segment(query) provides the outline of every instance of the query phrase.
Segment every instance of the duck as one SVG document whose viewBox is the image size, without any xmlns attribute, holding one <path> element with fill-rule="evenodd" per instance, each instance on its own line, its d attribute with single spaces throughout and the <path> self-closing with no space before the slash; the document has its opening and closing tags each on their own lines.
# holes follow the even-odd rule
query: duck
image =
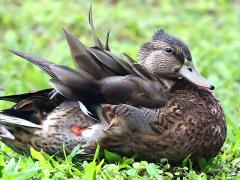
<svg viewBox="0 0 240 180">
<path fill-rule="evenodd" d="M 162 28 L 155 32 L 151 40 L 142 45 L 138 53 L 138 63 L 125 53 L 125 59 L 117 56 L 110 51 L 109 45 L 109 30 L 106 36 L 106 44 L 102 43 L 96 35 L 92 17 L 92 11 L 91 7 L 88 16 L 94 42 L 94 47 L 87 47 L 71 33 L 64 29 L 64 33 L 76 68 L 72 69 L 32 55 L 21 51 L 10 50 L 11 52 L 36 65 L 49 75 L 52 88 L 27 93 L 0 97 L 0 100 L 10 101 L 14 103 L 13 107 L 3 110 L 0 114 L 0 137 L 3 142 L 17 152 L 28 155 L 31 147 L 37 150 L 43 150 L 50 155 L 63 152 L 63 143 L 66 152 L 70 153 L 73 148 L 80 144 L 82 149 L 81 156 L 92 156 L 99 144 L 102 150 L 106 149 L 127 156 L 137 155 L 138 160 L 146 160 L 150 162 L 158 162 L 162 157 L 174 162 L 180 162 L 189 156 L 194 160 L 200 157 L 209 158 L 216 156 L 220 150 L 226 138 L 227 128 L 223 110 L 220 103 L 213 95 L 214 86 L 199 73 L 194 66 L 191 54 L 187 45 L 180 39 L 167 33 Z"/>
</svg>

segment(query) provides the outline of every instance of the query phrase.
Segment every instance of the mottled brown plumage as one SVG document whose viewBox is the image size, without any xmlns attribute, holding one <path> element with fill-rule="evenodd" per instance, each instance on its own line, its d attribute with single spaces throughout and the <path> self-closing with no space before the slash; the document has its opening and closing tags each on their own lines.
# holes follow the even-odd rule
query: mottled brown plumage
<svg viewBox="0 0 240 180">
<path fill-rule="evenodd" d="M 129 62 L 123 60 L 110 52 L 108 43 L 109 33 L 108 33 L 105 47 L 96 36 L 92 20 L 91 9 L 89 19 L 92 30 L 95 46 L 87 48 L 68 31 L 64 30 L 77 71 L 25 53 L 11 50 L 12 52 L 35 64 L 41 68 L 52 78 L 50 81 L 54 88 L 37 92 L 19 95 L 0 97 L 0 99 L 17 103 L 10 109 L 4 110 L 0 115 L 0 136 L 5 143 L 17 151 L 28 153 L 30 145 L 37 149 L 42 149 L 51 154 L 61 151 L 63 142 L 68 153 L 76 144 L 81 144 L 85 155 L 90 155 L 94 153 L 97 142 L 104 148 L 130 156 L 138 153 L 138 158 L 155 162 L 164 157 L 174 162 L 179 162 L 190 154 L 194 160 L 200 156 L 207 158 L 214 156 L 218 153 L 226 137 L 226 124 L 221 106 L 209 90 L 215 88 L 197 72 L 193 66 L 191 54 L 187 46 L 180 40 L 160 30 L 154 35 L 152 40 L 142 45 L 139 52 L 139 64 L 135 64 L 133 60 L 126 55 Z M 83 104 L 87 106 L 86 110 Z"/>
<path fill-rule="evenodd" d="M 226 135 L 226 125 L 222 108 L 218 101 L 215 99 L 210 91 L 192 85 L 188 82 L 178 82 L 172 89 L 170 93 L 171 97 L 166 105 L 162 108 L 156 110 L 152 110 L 140 108 L 139 111 L 145 116 L 146 113 L 152 113 L 153 118 L 150 123 L 140 125 L 144 126 L 140 128 L 132 127 L 126 123 L 125 118 L 131 116 L 131 111 L 132 107 L 127 105 L 119 105 L 110 129 L 106 130 L 107 136 L 100 141 L 104 147 L 123 153 L 127 155 L 137 153 L 141 159 L 145 159 L 151 161 L 157 161 L 161 157 L 166 157 L 173 162 L 178 162 L 182 160 L 190 154 L 194 160 L 200 157 L 208 158 L 216 155 L 224 142 Z M 142 132 L 142 129 L 148 129 L 148 132 Z M 141 117 L 140 112 L 137 117 Z M 149 129 L 145 127 L 149 125 Z M 122 110 L 122 113 L 117 112 Z"/>
</svg>

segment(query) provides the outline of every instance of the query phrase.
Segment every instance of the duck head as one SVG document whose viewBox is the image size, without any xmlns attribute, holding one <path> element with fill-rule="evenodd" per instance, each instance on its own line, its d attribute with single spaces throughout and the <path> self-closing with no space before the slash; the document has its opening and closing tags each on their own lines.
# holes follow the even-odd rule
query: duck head
<svg viewBox="0 0 240 180">
<path fill-rule="evenodd" d="M 184 42 L 177 38 L 168 34 L 161 29 L 155 33 L 151 41 L 143 44 L 139 51 L 139 63 L 151 72 L 155 76 L 162 80 L 169 89 L 178 81 L 183 78 L 196 85 L 205 88 L 213 90 L 214 86 L 210 82 L 203 78 L 195 68 L 192 61 L 192 57 L 190 52 L 187 46 Z"/>
</svg>

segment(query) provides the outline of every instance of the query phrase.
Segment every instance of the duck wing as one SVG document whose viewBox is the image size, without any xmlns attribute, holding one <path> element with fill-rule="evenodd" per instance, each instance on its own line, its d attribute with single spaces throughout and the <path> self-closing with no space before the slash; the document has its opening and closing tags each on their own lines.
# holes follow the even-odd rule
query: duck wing
<svg viewBox="0 0 240 180">
<path fill-rule="evenodd" d="M 121 76 L 112 76 L 99 80 L 95 80 L 90 77 L 83 76 L 78 72 L 66 67 L 62 66 L 51 66 L 51 70 L 58 78 L 50 81 L 55 89 L 62 95 L 68 98 L 80 101 L 84 103 L 93 104 L 100 104 L 104 103 L 113 104 L 119 104 L 124 103 L 133 105 L 138 106 L 149 107 L 161 107 L 167 102 L 168 98 L 167 92 L 163 92 L 163 88 L 161 84 L 153 81 L 148 81 L 141 78 L 133 75 Z"/>
<path fill-rule="evenodd" d="M 16 95 L 4 96 L 0 97 L 0 100 L 10 101 L 16 103 L 13 107 L 8 109 L 2 110 L 2 113 L 15 117 L 21 118 L 23 119 L 27 119 L 34 123 L 39 124 L 41 123 L 41 120 L 45 118 L 47 114 L 51 112 L 54 108 L 64 101 L 65 97 L 64 97 L 59 94 L 54 96 L 56 97 L 52 98 L 51 98 L 53 93 L 56 91 L 52 89 L 44 89 L 46 90 L 41 90 L 39 91 L 21 94 Z"/>
<path fill-rule="evenodd" d="M 78 64 L 78 71 L 69 68 L 64 66 L 57 65 L 47 60 L 23 52 L 10 50 L 15 54 L 29 61 L 43 69 L 52 78 L 50 81 L 56 91 L 66 98 L 80 101 L 88 105 L 106 103 L 114 104 L 125 103 L 137 106 L 141 106 L 150 108 L 153 107 L 161 107 L 168 101 L 168 96 L 162 84 L 142 66 L 138 64 L 130 63 L 134 60 L 130 60 L 129 64 L 107 51 L 95 47 L 87 48 L 76 38 L 69 32 L 65 31 L 65 35 L 69 43 L 69 45 L 72 55 L 75 59 L 76 64 Z M 98 77 L 98 72 L 100 72 L 100 76 Z M 79 57 L 85 57 L 82 59 Z M 91 70 L 93 66 L 93 71 Z"/>
<path fill-rule="evenodd" d="M 15 54 L 29 61 L 43 69 L 52 78 L 50 81 L 56 91 L 66 98 L 81 101 L 86 104 L 96 104 L 105 103 L 116 104 L 123 103 L 151 108 L 152 107 L 161 107 L 168 101 L 168 95 L 166 91 L 164 91 L 164 86 L 158 81 L 143 67 L 138 64 L 128 64 L 126 68 L 117 61 L 115 56 L 110 57 L 108 54 L 104 54 L 104 51 L 96 50 L 95 48 L 95 54 L 98 59 L 102 59 L 101 63 L 105 60 L 113 62 L 111 66 L 110 63 L 101 64 L 102 68 L 96 65 L 100 62 L 92 61 L 85 67 L 95 64 L 98 69 L 103 69 L 102 80 L 95 74 L 87 69 L 91 69 L 92 66 L 85 69 L 84 68 L 78 71 L 72 69 L 64 66 L 57 65 L 48 61 L 26 53 L 12 50 Z M 123 71 L 120 71 L 117 66 L 121 67 Z M 128 72 L 128 68 L 132 70 Z M 114 74 L 109 74 L 110 71 Z M 107 68 L 109 71 L 105 71 Z M 69 33 L 67 36 L 70 37 Z M 97 72 L 96 68 L 94 71 Z"/>
<path fill-rule="evenodd" d="M 89 16 L 89 21 L 92 31 L 95 46 L 89 48 L 83 45 L 76 37 L 66 30 L 64 31 L 72 56 L 77 67 L 77 71 L 76 71 L 64 66 L 57 65 L 49 61 L 24 52 L 10 50 L 15 54 L 29 61 L 43 69 L 52 79 L 50 81 L 56 91 L 52 91 L 53 96 L 59 93 L 64 97 L 78 101 L 82 101 L 84 104 L 93 105 L 104 103 L 116 104 L 125 103 L 136 106 L 141 106 L 150 108 L 155 107 L 161 107 L 168 101 L 168 95 L 164 89 L 163 84 L 156 79 L 153 75 L 140 65 L 135 63 L 133 59 L 126 55 L 128 59 L 128 63 L 124 60 L 111 53 L 109 50 L 108 42 L 109 38 L 109 33 L 107 33 L 106 48 L 104 48 L 103 44 L 96 35 L 92 19 L 92 10 L 90 7 Z"/>
</svg>

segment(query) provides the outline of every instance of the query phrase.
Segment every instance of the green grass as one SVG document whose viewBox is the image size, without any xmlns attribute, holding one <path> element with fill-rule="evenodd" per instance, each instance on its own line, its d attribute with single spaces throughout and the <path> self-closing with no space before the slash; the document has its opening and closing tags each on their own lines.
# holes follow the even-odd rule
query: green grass
<svg viewBox="0 0 240 180">
<path fill-rule="evenodd" d="M 78 154 L 79 146 L 71 154 L 62 159 L 50 156 L 32 149 L 32 156 L 28 157 L 17 154 L 1 143 L 0 158 L 0 178 L 5 179 L 69 179 L 90 179 L 94 178 L 101 179 L 125 179 L 129 178 L 136 179 L 157 179 L 162 178 L 167 179 L 184 177 L 188 179 L 209 179 L 210 177 L 218 179 L 240 179 L 240 94 L 240 24 L 239 20 L 240 14 L 240 4 L 238 0 L 192 1 L 188 0 L 183 2 L 178 0 L 163 1 L 149 0 L 120 1 L 116 3 L 110 0 L 102 2 L 95 0 L 93 4 L 94 20 L 98 35 L 103 39 L 108 28 L 112 31 L 110 45 L 112 52 L 120 56 L 125 52 L 135 58 L 140 44 L 148 40 L 156 29 L 162 27 L 168 32 L 177 36 L 186 41 L 190 48 L 196 66 L 206 78 L 215 84 L 214 94 L 221 102 L 223 106 L 228 125 L 227 139 L 220 154 L 215 158 L 208 162 L 201 160 L 197 169 L 187 160 L 178 166 L 173 166 L 163 159 L 157 164 L 145 162 L 135 162 L 134 159 L 122 157 L 108 152 L 105 160 L 100 160 L 96 157 L 91 161 L 75 162 L 73 157 Z M 9 0 L 0 2 L 0 88 L 4 89 L 0 95 L 20 93 L 35 89 L 45 88 L 49 87 L 47 76 L 43 76 L 41 70 L 27 62 L 11 54 L 8 50 L 9 48 L 26 51 L 57 63 L 72 66 L 70 53 L 63 35 L 62 28 L 66 28 L 80 38 L 82 42 L 92 46 L 90 30 L 87 15 L 90 4 L 82 0 L 64 1 L 53 1 L 48 0 L 32 1 Z M 0 109 L 10 107 L 4 102 L 0 102 Z"/>
</svg>

